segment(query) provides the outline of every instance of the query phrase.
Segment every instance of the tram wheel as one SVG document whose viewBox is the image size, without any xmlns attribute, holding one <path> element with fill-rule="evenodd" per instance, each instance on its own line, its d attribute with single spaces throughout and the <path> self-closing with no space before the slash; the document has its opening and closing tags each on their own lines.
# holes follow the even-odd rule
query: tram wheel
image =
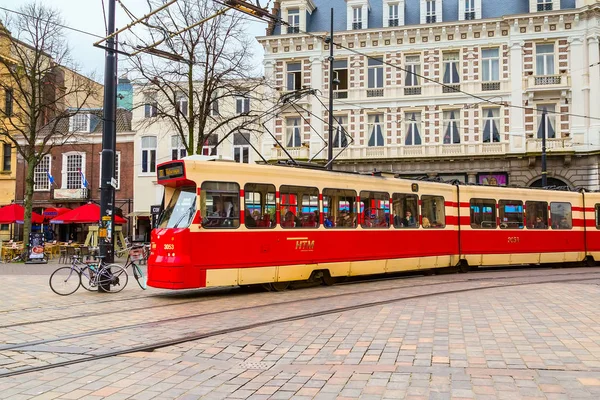
<svg viewBox="0 0 600 400">
<path fill-rule="evenodd" d="M 322 280 L 323 284 L 327 286 L 331 286 L 336 282 L 336 278 L 332 277 L 329 272 L 328 270 L 323 272 Z"/>
<path fill-rule="evenodd" d="M 273 287 L 272 287 L 271 283 L 263 283 L 262 285 L 261 283 L 261 287 L 266 291 L 269 292 L 273 291 Z"/>
<path fill-rule="evenodd" d="M 284 281 L 286 282 L 274 282 L 270 284 L 273 290 L 279 292 L 281 292 L 287 290 L 290 285 L 290 282 L 288 281 Z"/>
</svg>

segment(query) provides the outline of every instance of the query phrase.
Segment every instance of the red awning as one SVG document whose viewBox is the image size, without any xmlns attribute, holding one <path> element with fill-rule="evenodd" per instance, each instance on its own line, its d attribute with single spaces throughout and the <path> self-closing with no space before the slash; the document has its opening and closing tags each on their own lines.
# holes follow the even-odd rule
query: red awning
<svg viewBox="0 0 600 400">
<path fill-rule="evenodd" d="M 66 213 L 58 216 L 50 220 L 50 223 L 59 224 L 80 223 L 84 224 L 91 223 L 98 223 L 100 219 L 100 208 L 97 204 L 89 203 L 88 204 L 81 206 Z M 115 224 L 123 224 L 128 222 L 124 218 L 115 215 Z"/>
<path fill-rule="evenodd" d="M 0 208 L 0 224 L 11 224 L 15 223 L 22 224 L 24 223 L 24 207 L 20 205 L 14 203 L 7 206 Z M 40 215 L 38 213 L 32 212 L 32 223 L 38 224 L 43 223 L 44 218 Z"/>
</svg>

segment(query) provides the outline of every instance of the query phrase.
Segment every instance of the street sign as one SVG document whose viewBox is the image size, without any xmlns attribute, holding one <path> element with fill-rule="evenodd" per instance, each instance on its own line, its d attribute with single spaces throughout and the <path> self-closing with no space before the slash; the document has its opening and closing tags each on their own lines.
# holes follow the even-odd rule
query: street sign
<svg viewBox="0 0 600 400">
<path fill-rule="evenodd" d="M 114 187 L 113 188 L 117 189 L 117 181 L 113 176 L 111 179 L 110 185 Z"/>
<path fill-rule="evenodd" d="M 151 225 L 152 229 L 156 228 L 158 224 L 158 218 L 161 212 L 161 205 L 152 205 L 151 208 Z"/>
</svg>

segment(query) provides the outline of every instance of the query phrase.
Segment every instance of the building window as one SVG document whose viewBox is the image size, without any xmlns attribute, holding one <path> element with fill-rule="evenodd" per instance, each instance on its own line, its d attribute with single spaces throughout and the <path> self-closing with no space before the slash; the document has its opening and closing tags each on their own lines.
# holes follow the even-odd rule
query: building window
<svg viewBox="0 0 600 400">
<path fill-rule="evenodd" d="M 176 108 L 177 112 L 182 114 L 185 117 L 189 116 L 188 115 L 188 99 L 185 95 L 181 94 L 180 93 L 177 97 L 176 102 Z"/>
<path fill-rule="evenodd" d="M 337 80 L 338 83 L 334 85 L 334 99 L 344 99 L 348 97 L 348 75 L 347 60 L 334 60 L 334 80 Z"/>
<path fill-rule="evenodd" d="M 157 115 L 157 102 L 155 101 L 147 100 L 144 106 L 144 116 L 145 118 L 149 118 L 156 117 Z"/>
<path fill-rule="evenodd" d="M 384 137 L 383 133 L 384 121 L 384 114 L 373 114 L 368 116 L 368 129 L 369 135 L 368 146 L 371 147 L 384 146 Z"/>
<path fill-rule="evenodd" d="M 298 9 L 289 9 L 288 12 L 288 23 L 287 32 L 290 33 L 299 33 L 300 29 L 300 10 Z"/>
<path fill-rule="evenodd" d="M 444 122 L 444 131 L 443 144 L 460 144 L 460 135 L 459 131 L 458 124 L 460 117 L 460 112 L 457 110 L 451 110 L 443 112 Z"/>
<path fill-rule="evenodd" d="M 63 157 L 62 189 L 77 189 L 84 188 L 85 164 L 84 162 L 85 158 L 85 153 L 74 153 L 70 154 L 64 154 Z"/>
<path fill-rule="evenodd" d="M 11 144 L 7 143 L 4 143 L 2 147 L 3 147 L 3 171 L 6 172 L 10 172 L 12 168 L 12 148 Z"/>
<path fill-rule="evenodd" d="M 142 158 L 141 173 L 154 173 L 156 170 L 156 158 L 157 138 L 153 136 L 146 136 L 141 138 L 141 146 Z"/>
<path fill-rule="evenodd" d="M 302 143 L 301 142 L 301 122 L 300 118 L 286 118 L 286 139 L 287 147 L 300 147 Z"/>
<path fill-rule="evenodd" d="M 171 136 L 171 154 L 172 160 L 178 160 L 183 158 L 187 156 L 187 150 L 184 142 L 179 134 Z"/>
<path fill-rule="evenodd" d="M 244 114 L 248 114 L 250 110 L 250 99 L 242 96 L 243 97 L 237 97 L 236 100 L 236 114 L 239 115 Z"/>
<path fill-rule="evenodd" d="M 334 136 L 333 147 L 338 148 L 342 148 L 348 146 L 347 133 L 347 117 L 343 116 L 338 116 L 334 118 L 334 123 L 337 123 L 334 127 Z"/>
<path fill-rule="evenodd" d="M 388 15 L 388 26 L 390 27 L 394 27 L 399 26 L 399 6 L 398 2 L 393 4 L 389 4 L 388 7 L 389 14 Z"/>
<path fill-rule="evenodd" d="M 410 56 L 406 56 L 406 69 L 405 86 L 406 86 L 404 91 L 405 95 L 416 95 L 421 94 L 420 79 L 420 55 L 412 55 Z"/>
<path fill-rule="evenodd" d="M 86 113 L 79 113 L 70 117 L 69 122 L 69 132 L 85 132 L 90 133 L 90 115 Z"/>
<path fill-rule="evenodd" d="M 234 133 L 233 151 L 234 155 L 234 160 L 239 163 L 250 163 L 250 133 Z"/>
<path fill-rule="evenodd" d="M 368 84 L 367 97 L 382 97 L 384 93 L 383 92 L 383 77 L 384 73 L 383 64 L 383 58 L 379 57 L 380 58 L 368 58 Z"/>
<path fill-rule="evenodd" d="M 43 156 L 40 161 L 36 166 L 34 170 L 34 191 L 49 191 L 51 186 L 50 179 L 51 161 L 51 157 L 48 153 L 47 155 Z"/>
<path fill-rule="evenodd" d="M 499 81 L 499 48 L 491 48 L 489 49 L 482 49 L 482 80 L 485 82 L 490 82 Z"/>
<path fill-rule="evenodd" d="M 482 109 L 483 121 L 483 143 L 500 142 L 500 134 L 499 130 L 500 124 L 500 108 L 488 108 L 486 109 Z"/>
<path fill-rule="evenodd" d="M 120 162 L 121 154 L 119 151 L 115 152 L 115 157 L 114 176 L 116 181 L 116 185 L 115 189 L 120 189 Z M 100 167 L 99 169 L 99 186 L 101 189 L 102 181 L 102 172 Z M 102 153 L 100 153 L 100 162 L 99 164 L 101 167 L 102 163 Z"/>
<path fill-rule="evenodd" d="M 556 123 L 555 104 L 546 104 L 544 105 L 539 105 L 537 109 L 538 120 L 537 137 L 538 139 L 542 139 L 544 136 L 548 139 L 555 138 L 557 137 L 556 132 Z"/>
<path fill-rule="evenodd" d="M 211 97 L 210 110 L 211 116 L 218 116 L 220 115 L 219 110 L 219 101 L 218 97 L 217 92 L 212 92 Z"/>
<path fill-rule="evenodd" d="M 476 17 L 475 4 L 475 0 L 465 0 L 465 6 L 464 10 L 465 20 L 474 20 Z"/>
<path fill-rule="evenodd" d="M 437 22 L 436 13 L 436 0 L 426 0 L 426 5 L 425 3 L 426 9 L 426 23 L 433 23 Z"/>
<path fill-rule="evenodd" d="M 302 89 L 302 82 L 301 63 L 297 63 L 291 63 L 287 64 L 287 83 L 286 87 L 288 91 L 293 91 Z"/>
<path fill-rule="evenodd" d="M 352 28 L 353 30 L 357 30 L 362 29 L 362 7 L 353 7 L 352 9 L 353 17 Z"/>
<path fill-rule="evenodd" d="M 537 11 L 549 11 L 553 9 L 553 0 L 537 0 Z"/>
<path fill-rule="evenodd" d="M 4 111 L 5 117 L 11 117 L 13 114 L 13 110 L 14 94 L 13 89 L 5 89 L 5 104 Z"/>
<path fill-rule="evenodd" d="M 216 146 L 218 145 L 218 135 L 216 134 L 210 134 L 204 141 L 202 151 L 202 155 L 206 156 L 210 156 L 211 155 L 216 156 L 217 154 L 217 150 Z"/>
<path fill-rule="evenodd" d="M 536 44 L 536 75 L 540 76 L 549 75 L 554 75 L 554 44 Z"/>
<path fill-rule="evenodd" d="M 460 83 L 460 79 L 458 70 L 459 58 L 459 52 L 453 52 L 449 53 L 443 53 L 443 83 L 448 84 L 456 84 Z"/>
<path fill-rule="evenodd" d="M 421 114 L 415 112 L 405 113 L 405 126 L 406 132 L 404 141 L 405 145 L 421 145 L 422 143 L 420 131 L 421 131 Z"/>
</svg>

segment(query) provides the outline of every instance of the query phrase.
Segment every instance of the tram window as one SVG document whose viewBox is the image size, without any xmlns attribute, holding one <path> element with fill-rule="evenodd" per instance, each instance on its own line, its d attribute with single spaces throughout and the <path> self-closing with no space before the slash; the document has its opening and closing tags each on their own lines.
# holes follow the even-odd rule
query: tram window
<svg viewBox="0 0 600 400">
<path fill-rule="evenodd" d="M 418 203 L 418 196 L 413 194 L 408 194 L 394 193 L 392 197 L 392 207 L 394 218 L 394 227 L 399 228 L 418 228 L 419 224 Z"/>
<path fill-rule="evenodd" d="M 595 206 L 595 210 L 596 228 L 599 229 L 600 229 L 600 204 L 596 204 Z"/>
<path fill-rule="evenodd" d="M 316 228 L 319 224 L 319 211 L 318 200 L 319 192 L 317 188 L 309 187 L 293 186 L 281 185 L 280 190 L 281 216 L 280 225 L 284 228 Z"/>
<path fill-rule="evenodd" d="M 523 229 L 523 202 L 518 200 L 500 200 L 498 204 L 499 204 L 499 209 L 500 229 Z"/>
<path fill-rule="evenodd" d="M 470 200 L 470 223 L 472 228 L 482 229 L 496 229 L 496 201 L 492 199 L 480 199 L 474 198 Z"/>
<path fill-rule="evenodd" d="M 547 229 L 548 215 L 548 202 L 530 201 L 526 201 L 526 213 L 525 215 L 527 223 L 527 227 L 530 229 Z"/>
<path fill-rule="evenodd" d="M 204 228 L 239 228 L 239 184 L 231 182 L 203 182 L 201 189 L 201 213 Z"/>
<path fill-rule="evenodd" d="M 571 203 L 565 202 L 550 202 L 550 218 L 551 225 L 553 229 L 572 229 L 572 210 Z"/>
<path fill-rule="evenodd" d="M 383 192 L 361 191 L 360 194 L 361 208 L 362 212 L 361 225 L 364 228 L 389 228 L 390 224 L 389 203 L 389 193 Z"/>
<path fill-rule="evenodd" d="M 444 198 L 440 196 L 423 195 L 421 198 L 422 206 L 421 204 L 422 226 L 424 228 L 445 228 L 445 207 Z"/>
<path fill-rule="evenodd" d="M 196 209 L 196 203 L 197 195 L 195 186 L 187 186 L 174 189 L 168 188 L 165 190 L 173 191 L 168 204 L 161 215 L 161 218 L 158 224 L 159 228 L 185 228 L 189 227 L 193 219 Z"/>
<path fill-rule="evenodd" d="M 323 189 L 323 219 L 325 228 L 356 228 L 356 208 L 357 204 L 356 200 L 357 194 L 355 190 L 335 189 Z"/>
<path fill-rule="evenodd" d="M 275 197 L 276 189 L 274 185 L 266 184 L 249 183 L 244 186 L 245 198 L 245 226 L 250 228 L 266 229 L 275 227 L 276 223 L 276 206 Z"/>
</svg>

